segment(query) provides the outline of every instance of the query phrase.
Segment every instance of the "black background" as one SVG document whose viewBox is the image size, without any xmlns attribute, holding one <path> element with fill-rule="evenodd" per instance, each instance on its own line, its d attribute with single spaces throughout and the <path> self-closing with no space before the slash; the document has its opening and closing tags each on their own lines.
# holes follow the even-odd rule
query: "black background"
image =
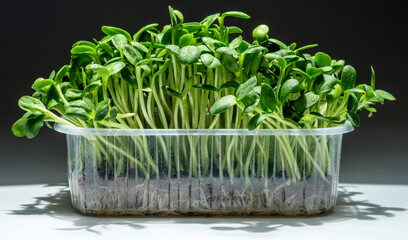
<svg viewBox="0 0 408 240">
<path fill-rule="evenodd" d="M 231 10 L 237 10 L 245 12 L 253 18 L 246 20 L 228 18 L 226 24 L 236 25 L 245 30 L 244 38 L 251 40 L 252 29 L 260 24 L 267 24 L 270 29 L 269 36 L 280 40 L 288 44 L 295 42 L 300 46 L 317 42 L 320 46 L 310 52 L 321 51 L 327 53 L 335 59 L 342 59 L 357 69 L 358 83 L 370 83 L 370 65 L 374 66 L 377 79 L 377 88 L 391 92 L 398 100 L 377 107 L 378 112 L 370 119 L 365 112 L 361 112 L 361 127 L 356 128 L 354 132 L 344 135 L 342 158 L 341 182 L 408 184 L 408 159 L 407 122 L 408 98 L 404 91 L 407 85 L 407 20 L 406 9 L 401 2 L 385 1 L 241 1 L 107 1 L 0 1 L 0 54 L 1 103 L 0 132 L 0 185 L 66 182 L 65 166 L 66 156 L 65 136 L 45 127 L 34 140 L 13 137 L 10 127 L 24 112 L 17 107 L 19 96 L 32 94 L 31 84 L 38 77 L 47 77 L 52 70 L 57 70 L 63 65 L 69 63 L 70 50 L 73 43 L 79 40 L 100 39 L 103 35 L 100 29 L 103 24 L 122 28 L 133 34 L 141 27 L 150 23 L 158 23 L 163 26 L 169 23 L 168 4 L 182 12 L 186 21 L 200 21 L 209 14 Z"/>
</svg>

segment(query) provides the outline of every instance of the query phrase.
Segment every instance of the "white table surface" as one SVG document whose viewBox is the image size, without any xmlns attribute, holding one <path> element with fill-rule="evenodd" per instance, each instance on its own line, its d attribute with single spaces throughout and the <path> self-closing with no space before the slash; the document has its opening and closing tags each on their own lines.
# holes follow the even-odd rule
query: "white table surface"
<svg viewBox="0 0 408 240">
<path fill-rule="evenodd" d="M 340 184 L 338 202 L 334 212 L 328 216 L 310 217 L 289 217 L 209 218 L 190 217 L 174 218 L 106 217 L 91 217 L 81 215 L 75 212 L 71 206 L 68 187 L 62 185 L 58 186 L 34 185 L 0 186 L 0 239 L 4 240 L 17 239 L 118 239 L 141 239 L 145 240 L 166 239 L 188 240 L 205 239 L 211 240 L 216 239 L 273 239 L 277 237 L 285 237 L 285 239 L 371 239 L 408 239 L 408 185 L 401 185 Z"/>
</svg>

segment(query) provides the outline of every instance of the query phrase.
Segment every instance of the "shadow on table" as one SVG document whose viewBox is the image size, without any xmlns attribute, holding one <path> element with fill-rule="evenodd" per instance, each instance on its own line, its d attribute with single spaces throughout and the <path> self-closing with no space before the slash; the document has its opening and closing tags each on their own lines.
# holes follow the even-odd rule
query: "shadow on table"
<svg viewBox="0 0 408 240">
<path fill-rule="evenodd" d="M 199 224 L 218 225 L 216 226 L 211 226 L 210 229 L 224 231 L 231 231 L 238 230 L 250 232 L 269 232 L 285 226 L 297 227 L 308 226 L 317 226 L 342 221 L 354 219 L 365 221 L 371 221 L 375 220 L 379 217 L 394 217 L 394 211 L 407 211 L 403 208 L 387 207 L 369 202 L 368 200 L 360 201 L 353 200 L 352 197 L 363 193 L 351 190 L 355 187 L 349 186 L 345 186 L 339 187 L 337 204 L 332 214 L 312 217 L 247 217 L 243 218 L 235 217 L 180 217 L 176 218 L 156 217 L 99 217 L 85 216 L 76 212 L 71 203 L 69 190 L 64 185 L 58 185 L 64 187 L 58 193 L 36 198 L 35 202 L 31 204 L 23 204 L 21 210 L 12 210 L 10 214 L 19 215 L 47 215 L 55 218 L 72 222 L 73 228 L 62 228 L 58 230 L 86 230 L 98 234 L 103 233 L 94 229 L 98 227 L 107 228 L 112 225 L 126 225 L 135 229 L 142 229 L 147 227 L 146 224 L 153 224 L 157 223 L 164 224 Z M 57 185 L 47 185 L 50 187 L 56 187 Z M 225 227 L 221 225 L 225 223 Z"/>
</svg>

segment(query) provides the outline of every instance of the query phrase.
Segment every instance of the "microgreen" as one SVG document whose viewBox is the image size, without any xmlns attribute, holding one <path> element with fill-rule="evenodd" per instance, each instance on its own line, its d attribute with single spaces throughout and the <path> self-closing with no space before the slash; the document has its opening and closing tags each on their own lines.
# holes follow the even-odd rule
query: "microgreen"
<svg viewBox="0 0 408 240">
<path fill-rule="evenodd" d="M 159 30 L 159 24 L 155 23 L 144 26 L 132 36 L 125 29 L 104 25 L 101 31 L 107 35 L 99 41 L 79 41 L 72 45 L 70 64 L 63 66 L 56 74 L 54 70 L 48 79 L 38 78 L 31 87 L 36 91 L 32 97 L 25 96 L 20 99 L 19 107 L 36 117 L 31 119 L 20 118 L 13 127 L 14 135 L 34 137 L 42 122 L 63 122 L 82 127 L 110 127 L 115 126 L 147 128 L 160 127 L 184 128 L 188 126 L 194 128 L 218 127 L 223 128 L 262 127 L 270 127 L 261 123 L 265 120 L 277 122 L 273 125 L 284 128 L 325 127 L 343 123 L 332 119 L 348 119 L 355 125 L 359 124 L 358 111 L 365 109 L 371 113 L 376 112 L 373 104 L 395 99 L 389 92 L 375 88 L 375 73 L 372 67 L 370 85 L 364 84 L 356 85 L 357 74 L 355 69 L 343 60 L 332 59 L 327 53 L 318 52 L 313 55 L 302 52 L 318 46 L 313 44 L 297 48 L 296 43 L 286 44 L 271 36 L 268 25 L 260 25 L 252 31 L 253 43 L 247 42 L 239 35 L 231 38 L 230 33 L 241 34 L 242 30 L 235 26 L 226 26 L 224 20 L 231 17 L 249 19 L 250 15 L 237 11 L 212 14 L 200 22 L 186 22 L 182 12 L 169 7 L 170 23 Z M 221 115 L 216 124 L 210 121 L 215 113 Z M 156 109 L 161 114 L 158 119 L 151 109 Z M 113 116 L 128 116 L 125 122 Z M 241 121 L 248 114 L 248 123 Z M 310 113 L 315 113 L 313 118 L 308 117 Z M 141 122 L 135 122 L 137 115 Z M 285 125 L 288 120 L 291 124 Z"/>
<path fill-rule="evenodd" d="M 133 35 L 120 28 L 104 25 L 101 31 L 107 35 L 98 41 L 79 41 L 72 45 L 70 62 L 57 71 L 53 71 L 48 78 L 39 78 L 32 83 L 33 95 L 21 97 L 17 105 L 26 112 L 12 127 L 13 133 L 19 137 L 34 138 L 45 123 L 56 122 L 72 126 L 92 128 L 182 128 L 209 129 L 213 128 L 256 129 L 288 128 L 292 129 L 333 127 L 349 121 L 357 127 L 360 123 L 358 111 L 367 110 L 371 116 L 376 111 L 374 104 L 395 100 L 394 96 L 387 92 L 376 88 L 375 72 L 372 67 L 370 83 L 357 85 L 357 71 L 350 65 L 346 65 L 345 61 L 333 59 L 328 53 L 318 52 L 313 55 L 304 51 L 317 47 L 316 43 L 297 48 L 297 43 L 286 44 L 276 38 L 267 25 L 260 25 L 252 31 L 253 41 L 243 39 L 241 28 L 225 25 L 225 19 L 233 18 L 250 19 L 249 15 L 236 11 L 212 14 L 198 22 L 186 22 L 182 12 L 169 7 L 170 24 L 161 27 L 156 23 L 144 26 Z M 282 148 L 290 147 L 288 140 L 283 138 L 280 143 Z"/>
</svg>

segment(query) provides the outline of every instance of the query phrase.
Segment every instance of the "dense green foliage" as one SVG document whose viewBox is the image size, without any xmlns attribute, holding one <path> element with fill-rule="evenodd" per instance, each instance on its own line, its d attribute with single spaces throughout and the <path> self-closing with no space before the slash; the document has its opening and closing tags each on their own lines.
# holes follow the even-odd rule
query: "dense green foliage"
<svg viewBox="0 0 408 240">
<path fill-rule="evenodd" d="M 372 113 L 376 111 L 373 104 L 395 99 L 392 95 L 382 90 L 375 89 L 375 75 L 372 69 L 371 84 L 356 85 L 356 70 L 342 60 L 334 60 L 327 54 L 321 52 L 311 55 L 303 51 L 317 46 L 316 44 L 300 47 L 294 43 L 287 45 L 270 36 L 269 28 L 263 24 L 253 30 L 253 42 L 247 42 L 241 37 L 242 30 L 238 27 L 225 25 L 224 21 L 230 18 L 249 19 L 248 15 L 236 11 L 210 15 L 200 22 L 184 22 L 184 17 L 180 12 L 169 7 L 171 24 L 158 29 L 158 24 L 150 24 L 142 28 L 132 36 L 124 30 L 114 27 L 103 26 L 102 30 L 106 35 L 102 40 L 79 41 L 72 46 L 70 63 L 48 77 L 37 79 L 32 86 L 35 91 L 32 96 L 23 96 L 19 101 L 19 106 L 27 112 L 11 127 L 15 136 L 32 138 L 37 135 L 41 127 L 49 122 L 57 122 L 73 126 L 93 128 L 193 128 L 197 129 L 226 128 L 317 128 L 334 126 L 349 120 L 355 126 L 359 125 L 358 111 L 365 109 Z"/>
</svg>

